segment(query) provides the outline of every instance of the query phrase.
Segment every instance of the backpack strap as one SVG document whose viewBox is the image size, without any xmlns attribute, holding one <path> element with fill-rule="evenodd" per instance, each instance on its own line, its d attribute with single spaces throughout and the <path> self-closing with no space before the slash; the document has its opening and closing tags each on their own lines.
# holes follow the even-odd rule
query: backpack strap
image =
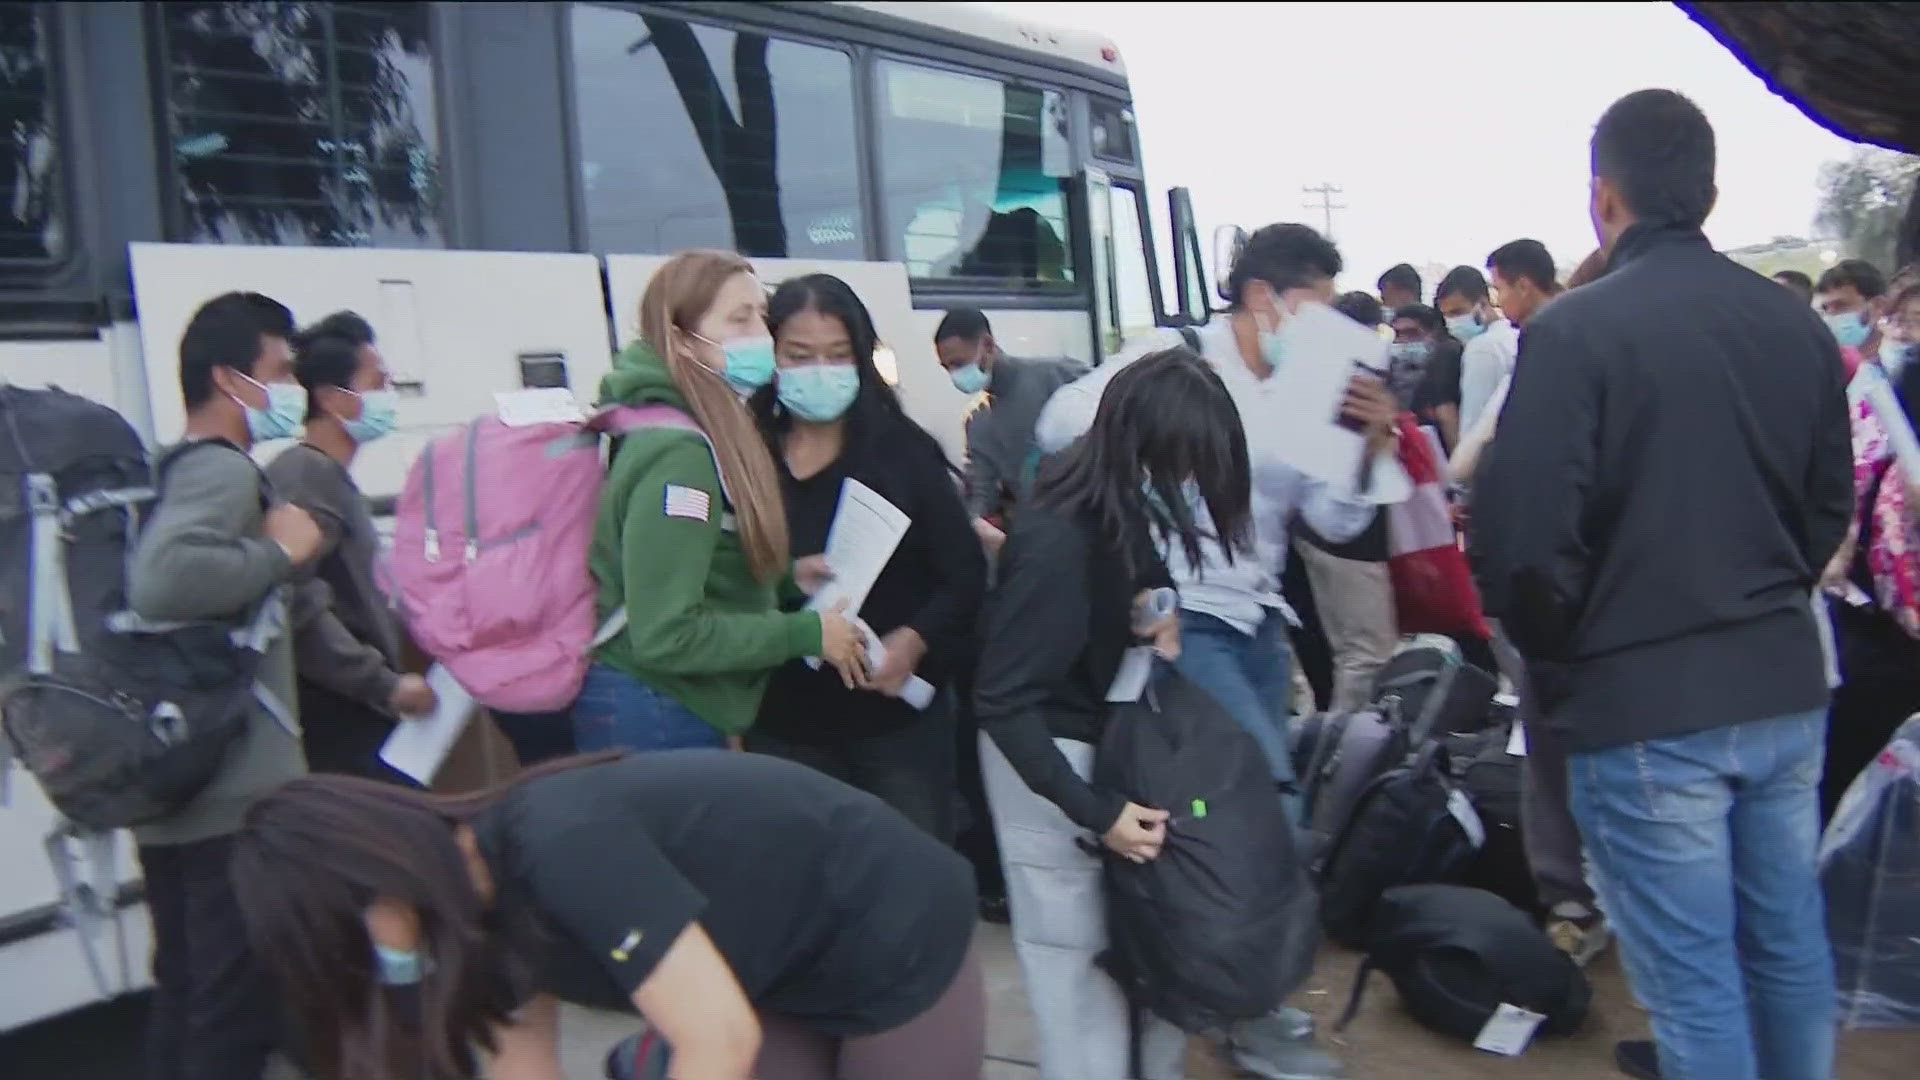
<svg viewBox="0 0 1920 1080">
<path fill-rule="evenodd" d="M 47 835 L 44 844 L 67 921 L 74 930 L 97 991 L 103 998 L 114 995 L 116 988 L 110 984 L 98 950 L 99 933 L 106 924 L 112 923 L 118 952 L 124 962 L 126 950 L 125 929 L 118 903 L 117 838 L 112 831 L 89 830 L 63 820 Z M 85 873 L 72 848 L 76 843 L 85 850 Z"/>
<path fill-rule="evenodd" d="M 642 430 L 667 429 L 688 432 L 698 437 L 707 447 L 712 456 L 724 499 L 729 503 L 733 502 L 715 447 L 708 433 L 685 411 L 670 405 L 654 403 L 640 406 L 615 405 L 602 409 L 588 419 L 588 428 L 617 439 Z M 624 605 L 611 613 L 592 638 L 589 649 L 597 649 L 625 631 L 629 621 L 628 613 Z"/>
<path fill-rule="evenodd" d="M 1186 347 L 1192 351 L 1198 354 L 1203 352 L 1201 340 L 1195 327 L 1185 325 L 1176 328 Z"/>
<path fill-rule="evenodd" d="M 80 650 L 68 582 L 57 485 L 52 474 L 33 473 L 24 478 L 25 494 L 31 520 L 29 562 L 30 574 L 28 670 L 31 675 L 44 676 L 53 673 L 55 651 L 71 653 Z"/>
</svg>

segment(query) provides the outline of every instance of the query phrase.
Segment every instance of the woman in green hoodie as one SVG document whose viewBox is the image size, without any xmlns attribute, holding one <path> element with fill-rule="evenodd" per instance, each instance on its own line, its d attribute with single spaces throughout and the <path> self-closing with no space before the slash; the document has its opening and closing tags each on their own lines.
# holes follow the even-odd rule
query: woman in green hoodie
<svg viewBox="0 0 1920 1080">
<path fill-rule="evenodd" d="M 780 611 L 779 592 L 790 583 L 788 530 L 777 471 L 742 398 L 771 380 L 775 363 L 765 321 L 766 293 L 745 259 L 724 251 L 693 251 L 674 256 L 654 274 L 641 301 L 638 339 L 620 354 L 600 390 L 602 404 L 666 405 L 689 416 L 701 429 L 649 428 L 624 437 L 616 448 L 604 490 L 590 557 L 602 619 L 625 607 L 627 626 L 600 647 L 571 715 L 580 751 L 619 747 L 643 751 L 728 745 L 752 725 L 770 672 L 789 660 L 816 655 L 835 666 L 849 687 L 866 683 L 864 637 L 840 612 Z"/>
</svg>

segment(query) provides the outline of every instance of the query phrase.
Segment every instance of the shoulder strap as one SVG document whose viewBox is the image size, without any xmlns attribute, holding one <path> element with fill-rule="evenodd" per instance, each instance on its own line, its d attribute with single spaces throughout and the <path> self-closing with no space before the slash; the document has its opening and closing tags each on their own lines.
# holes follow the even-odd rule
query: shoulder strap
<svg viewBox="0 0 1920 1080">
<path fill-rule="evenodd" d="M 1198 353 L 1202 353 L 1202 345 L 1196 329 L 1191 326 L 1181 326 L 1176 329 L 1188 349 Z"/>
<path fill-rule="evenodd" d="M 1716 350 L 1715 360 L 1729 389 L 1735 418 L 1754 464 L 1758 469 L 1786 529 L 1795 542 L 1794 559 L 1801 572 L 1811 581 L 1815 575 L 1806 565 L 1801 553 L 1807 539 L 1806 526 L 1799 512 L 1799 500 L 1793 493 L 1793 489 L 1778 472 L 1766 452 L 1766 441 L 1761 437 L 1759 426 L 1744 389 L 1723 352 Z"/>
</svg>

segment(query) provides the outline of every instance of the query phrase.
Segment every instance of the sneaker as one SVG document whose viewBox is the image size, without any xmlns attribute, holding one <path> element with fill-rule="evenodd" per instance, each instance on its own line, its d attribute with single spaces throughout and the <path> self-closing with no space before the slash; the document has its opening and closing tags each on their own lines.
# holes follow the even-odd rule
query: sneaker
<svg viewBox="0 0 1920 1080">
<path fill-rule="evenodd" d="M 1346 1075 L 1342 1064 L 1313 1043 L 1313 1018 L 1299 1010 L 1283 1007 L 1263 1019 L 1235 1024 L 1228 1033 L 1225 1048 L 1233 1063 L 1247 1075 L 1265 1080 L 1335 1080 Z"/>
<path fill-rule="evenodd" d="M 1660 1080 L 1661 1076 L 1655 1044 L 1644 1039 L 1618 1042 L 1615 1047 L 1615 1063 L 1620 1072 L 1637 1080 Z"/>
<path fill-rule="evenodd" d="M 1546 933 L 1557 949 L 1568 955 L 1579 966 L 1584 968 L 1612 943 L 1612 932 L 1603 914 L 1589 905 L 1575 901 L 1568 901 L 1554 906 L 1549 915 Z"/>
</svg>

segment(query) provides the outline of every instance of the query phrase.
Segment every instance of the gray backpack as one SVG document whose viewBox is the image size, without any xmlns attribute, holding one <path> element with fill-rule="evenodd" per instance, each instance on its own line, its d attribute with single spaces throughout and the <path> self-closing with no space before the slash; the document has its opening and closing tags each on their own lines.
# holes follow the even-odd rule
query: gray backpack
<svg viewBox="0 0 1920 1080">
<path fill-rule="evenodd" d="M 146 824 L 181 809 L 212 780 L 254 709 L 264 707 L 292 727 L 291 714 L 255 682 L 261 657 L 287 621 L 283 597 L 272 594 L 248 617 L 225 623 L 151 624 L 130 613 L 126 601 L 127 569 L 143 523 L 161 495 L 156 485 L 173 462 L 187 453 L 242 453 L 226 443 L 200 442 L 178 447 L 151 466 L 135 431 L 113 410 L 66 392 L 0 386 L 0 716 L 7 751 L 16 754 L 58 812 L 83 830 L 108 830 Z"/>
</svg>

